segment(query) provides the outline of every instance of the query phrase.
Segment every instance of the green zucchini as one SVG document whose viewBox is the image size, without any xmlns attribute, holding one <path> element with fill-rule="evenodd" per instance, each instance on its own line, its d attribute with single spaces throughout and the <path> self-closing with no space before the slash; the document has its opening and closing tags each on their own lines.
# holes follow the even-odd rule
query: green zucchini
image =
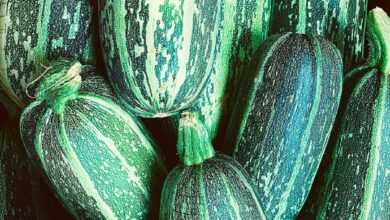
<svg viewBox="0 0 390 220">
<path fill-rule="evenodd" d="M 390 112 L 390 82 L 389 78 L 390 70 L 390 64 L 388 55 L 390 50 L 390 19 L 382 9 L 375 9 L 369 13 L 368 23 L 370 36 L 374 42 L 371 46 L 380 48 L 379 53 L 375 54 L 376 65 L 367 67 L 350 75 L 345 83 L 352 84 L 348 81 L 356 80 L 342 116 L 341 127 L 337 134 L 337 143 L 333 152 L 331 165 L 327 171 L 322 192 L 319 199 L 319 208 L 316 212 L 316 219 L 390 219 L 390 120 L 388 116 Z"/>
<path fill-rule="evenodd" d="M 143 117 L 163 117 L 171 115 L 191 106 L 202 90 L 210 75 L 220 47 L 223 16 L 222 12 L 223 4 L 222 0 L 211 1 L 207 0 L 190 1 L 182 0 L 148 0 L 140 2 L 135 0 L 99 0 L 102 48 L 108 74 L 115 91 L 124 106 L 136 114 Z"/>
<path fill-rule="evenodd" d="M 107 96 L 99 95 L 100 91 L 94 92 L 94 87 L 88 89 L 88 84 L 93 85 L 97 88 L 103 86 L 97 82 L 84 84 L 80 74 L 84 69 L 79 62 L 59 61 L 52 65 L 47 74 L 48 76 L 39 86 L 37 100 L 31 103 L 23 112 L 20 120 L 22 141 L 29 152 L 30 157 L 38 162 L 44 174 L 63 203 L 74 216 L 79 219 L 144 219 L 153 214 L 153 207 L 158 208 L 159 189 L 166 171 L 160 155 L 146 131 L 136 118 L 126 112 Z"/>
<path fill-rule="evenodd" d="M 196 104 L 192 107 L 192 111 L 198 113 L 199 118 L 205 125 L 212 139 L 216 137 L 218 130 L 222 130 L 224 126 L 223 124 L 224 116 L 229 113 L 226 111 L 229 100 L 232 100 L 233 92 L 235 90 L 237 82 L 242 75 L 243 68 L 249 64 L 252 56 L 262 41 L 266 39 L 268 33 L 271 10 L 271 0 L 224 0 L 223 12 L 224 16 L 221 47 L 212 70 L 210 78 L 207 83 Z M 228 88 L 225 87 L 229 84 Z"/>
<path fill-rule="evenodd" d="M 345 71 L 349 71 L 357 64 L 361 63 L 364 58 L 364 49 L 366 20 L 367 14 L 368 0 L 299 0 L 295 1 L 287 0 L 275 0 L 273 6 L 271 34 L 289 32 L 293 32 L 304 33 L 323 36 L 334 43 L 339 49 L 343 58 Z"/>
<path fill-rule="evenodd" d="M 48 61 L 63 57 L 72 58 L 76 58 L 88 63 L 93 61 L 92 34 L 91 21 L 92 23 L 92 9 L 89 1 L 81 0 L 30 0 L 26 1 L 14 0 L 1 0 L 0 6 L 0 87 L 3 87 L 8 96 L 20 107 L 24 107 L 30 100 L 26 92 L 28 85 L 40 75 L 44 71 L 41 65 L 47 65 Z"/>
<path fill-rule="evenodd" d="M 178 144 L 178 154 L 182 164 L 173 169 L 165 180 L 161 198 L 160 217 L 161 220 L 192 219 L 222 219 L 226 220 L 241 219 L 265 219 L 256 194 L 251 185 L 248 175 L 239 164 L 230 157 L 222 154 L 215 153 L 210 141 L 206 128 L 196 118 L 192 113 L 184 113 L 180 121 Z"/>
<path fill-rule="evenodd" d="M 276 35 L 268 39 L 259 50 L 253 65 L 257 66 L 254 75 L 249 73 L 241 85 L 241 90 L 233 111 L 226 138 L 226 144 L 233 145 L 234 150 L 233 157 L 244 167 L 251 177 L 260 196 L 260 201 L 268 219 L 291 219 L 295 217 L 303 205 L 312 184 L 328 140 L 338 108 L 342 86 L 342 59 L 336 47 L 327 40 L 302 34 L 287 33 L 283 35 Z"/>
</svg>

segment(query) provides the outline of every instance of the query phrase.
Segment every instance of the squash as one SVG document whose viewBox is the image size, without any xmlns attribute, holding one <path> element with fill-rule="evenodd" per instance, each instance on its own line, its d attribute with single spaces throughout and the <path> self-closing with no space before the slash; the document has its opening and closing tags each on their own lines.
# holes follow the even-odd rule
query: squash
<svg viewBox="0 0 390 220">
<path fill-rule="evenodd" d="M 38 89 L 37 100 L 31 103 L 23 112 L 20 120 L 22 140 L 32 159 L 37 161 L 47 179 L 65 206 L 77 219 L 128 219 L 133 218 L 144 219 L 154 213 L 153 207 L 158 208 L 159 187 L 166 172 L 162 159 L 153 142 L 149 137 L 147 132 L 136 118 L 126 112 L 111 99 L 107 96 L 100 95 L 101 91 L 94 92 L 94 88 L 105 87 L 97 81 L 85 84 L 80 74 L 90 68 L 86 68 L 76 61 L 66 61 L 62 60 L 53 64 L 47 73 L 48 77 L 43 80 Z"/>
<path fill-rule="evenodd" d="M 222 0 L 211 1 L 207 0 L 192 1 L 178 0 L 149 0 L 140 2 L 133 0 L 100 0 L 99 4 L 102 48 L 107 70 L 111 83 L 123 106 L 141 117 L 165 117 L 190 107 L 199 95 L 210 75 L 222 40 L 221 33 L 223 17 L 222 10 Z"/>
<path fill-rule="evenodd" d="M 0 2 L 0 85 L 11 99 L 21 108 L 25 107 L 30 100 L 26 92 L 30 83 L 36 79 L 45 70 L 41 66 L 46 66 L 50 60 L 56 59 L 62 57 L 77 58 L 84 62 L 91 63 L 93 60 L 92 35 L 93 31 L 91 27 L 92 17 L 92 9 L 89 1 L 79 0 L 69 0 L 65 1 L 57 0 L 31 0 L 27 1 L 13 0 L 9 0 Z"/>
<path fill-rule="evenodd" d="M 349 71 L 356 65 L 361 63 L 364 59 L 364 44 L 367 14 L 368 0 L 344 0 L 340 1 L 332 0 L 300 0 L 296 1 L 286 0 L 275 0 L 273 8 L 271 26 L 271 34 L 282 33 L 291 31 L 292 32 L 305 33 L 313 35 L 321 35 L 335 44 L 341 52 L 344 62 L 345 74 Z"/>
<path fill-rule="evenodd" d="M 233 100 L 234 93 L 237 89 L 238 82 L 242 76 L 243 70 L 250 62 L 251 58 L 258 47 L 267 37 L 268 33 L 271 10 L 271 0 L 224 0 L 224 6 L 223 10 L 224 16 L 221 47 L 212 70 L 210 78 L 206 84 L 205 88 L 197 101 L 191 109 L 205 125 L 208 131 L 210 138 L 213 139 L 217 136 L 217 132 L 224 133 L 224 123 L 229 114 L 228 107 L 229 103 Z"/>
<path fill-rule="evenodd" d="M 184 112 L 180 120 L 178 142 L 177 146 L 179 158 L 182 163 L 172 170 L 166 179 L 164 185 L 161 198 L 160 215 L 160 220 L 193 219 L 258 219 L 265 219 L 255 191 L 253 189 L 248 176 L 241 166 L 235 161 L 231 157 L 221 154 L 215 152 L 212 146 L 206 129 L 193 113 Z"/>
<path fill-rule="evenodd" d="M 382 9 L 378 8 L 370 11 L 368 21 L 370 37 L 373 42 L 372 47 L 377 47 L 379 52 L 372 55 L 374 59 L 368 58 L 368 64 L 375 62 L 374 66 L 368 65 L 363 69 L 349 74 L 346 83 L 356 81 L 349 96 L 345 111 L 342 116 L 341 127 L 337 134 L 337 143 L 334 149 L 330 166 L 326 173 L 325 183 L 319 198 L 319 208 L 316 212 L 316 219 L 390 219 L 390 213 L 390 128 L 390 120 L 387 116 L 390 112 L 390 82 L 389 78 L 390 70 L 390 64 L 388 55 L 390 50 L 390 19 Z"/>
<path fill-rule="evenodd" d="M 327 40 L 302 34 L 288 33 L 283 35 L 276 35 L 268 39 L 259 50 L 253 65 L 257 66 L 255 74 L 247 74 L 247 78 L 243 81 L 229 126 L 226 138 L 226 144 L 232 146 L 234 150 L 233 157 L 244 167 L 251 177 L 260 196 L 260 200 L 267 218 L 272 219 L 293 219 L 302 207 L 310 189 L 326 146 L 337 113 L 342 87 L 342 60 L 339 52 L 335 46 Z"/>
</svg>

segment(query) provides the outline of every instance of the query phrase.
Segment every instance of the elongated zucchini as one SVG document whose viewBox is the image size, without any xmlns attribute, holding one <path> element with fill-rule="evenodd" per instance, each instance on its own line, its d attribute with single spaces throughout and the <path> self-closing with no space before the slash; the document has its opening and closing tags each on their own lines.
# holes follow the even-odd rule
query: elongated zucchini
<svg viewBox="0 0 390 220">
<path fill-rule="evenodd" d="M 254 62 L 258 62 L 255 74 L 248 74 L 246 79 L 241 85 L 241 89 L 227 133 L 226 143 L 234 146 L 234 158 L 243 165 L 251 177 L 259 193 L 261 203 L 264 208 L 265 215 L 270 219 L 291 219 L 295 217 L 303 205 L 312 184 L 328 140 L 338 107 L 341 94 L 342 80 L 342 62 L 338 49 L 331 43 L 321 38 L 300 34 L 287 33 L 283 35 L 275 35 L 265 42 L 258 52 L 258 57 Z"/>
<path fill-rule="evenodd" d="M 97 82 L 90 84 L 96 87 L 87 88 L 89 83 L 84 84 L 80 75 L 84 69 L 79 62 L 59 61 L 51 66 L 48 76 L 39 86 L 37 100 L 30 104 L 23 112 L 21 118 L 21 134 L 24 145 L 30 153 L 30 157 L 38 162 L 49 182 L 63 203 L 76 218 L 83 219 L 144 219 L 153 214 L 153 207 L 158 208 L 158 201 L 161 183 L 166 171 L 159 153 L 148 136 L 148 132 L 141 125 L 136 118 L 126 112 L 113 101 L 93 90 L 102 86 L 96 86 Z"/>
</svg>

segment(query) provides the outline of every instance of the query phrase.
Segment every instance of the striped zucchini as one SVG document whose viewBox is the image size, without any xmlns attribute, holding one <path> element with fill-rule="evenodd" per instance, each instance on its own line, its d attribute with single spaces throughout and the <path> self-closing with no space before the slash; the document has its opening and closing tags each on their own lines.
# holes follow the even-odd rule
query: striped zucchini
<svg viewBox="0 0 390 220">
<path fill-rule="evenodd" d="M 42 82 L 39 87 L 37 100 L 33 102 L 23 111 L 20 122 L 22 139 L 26 148 L 30 149 L 30 155 L 39 163 L 52 186 L 63 203 L 76 218 L 83 219 L 144 219 L 153 213 L 153 207 L 158 208 L 159 187 L 166 172 L 161 159 L 146 131 L 136 119 L 123 110 L 109 98 L 99 95 L 85 88 L 79 73 L 83 70 L 79 62 L 60 61 L 52 65 L 48 73 L 49 77 Z"/>
<path fill-rule="evenodd" d="M 148 0 L 140 2 L 136 0 L 99 0 L 101 36 L 106 66 L 110 80 L 123 105 L 138 115 L 144 117 L 164 117 L 175 113 L 190 106 L 199 95 L 211 73 L 212 68 L 218 54 L 218 46 L 221 42 L 222 14 L 223 0 L 206 0 L 188 1 L 182 0 Z"/>
<path fill-rule="evenodd" d="M 17 133 L 15 127 L 5 115 L 5 109 L 0 102 L 0 219 L 30 219 L 32 220 L 37 219 L 35 215 L 34 204 L 32 192 L 32 183 L 29 171 L 30 165 L 29 167 L 28 159 L 24 151 L 23 146 Z"/>
<path fill-rule="evenodd" d="M 252 75 L 248 74 L 246 80 L 242 83 L 240 92 L 227 133 L 226 143 L 234 146 L 234 158 L 243 165 L 253 180 L 260 195 L 260 200 L 268 219 L 291 219 L 295 217 L 303 205 L 309 191 L 327 143 L 337 111 L 341 94 L 342 72 L 342 61 L 338 50 L 333 44 L 323 39 L 302 34 L 287 33 L 269 38 L 258 51 L 259 58 L 255 60 L 257 73 Z"/>
<path fill-rule="evenodd" d="M 363 60 L 364 56 L 364 41 L 368 0 L 299 0 L 295 1 L 287 0 L 275 0 L 273 7 L 271 34 L 293 31 L 292 32 L 304 33 L 323 36 L 334 43 L 339 49 L 343 58 L 345 71 L 348 71 Z"/>
<path fill-rule="evenodd" d="M 256 219 L 260 220 L 265 218 L 255 192 L 252 188 L 249 178 L 243 168 L 235 161 L 231 157 L 221 154 L 215 154 L 206 129 L 193 113 L 185 113 L 182 114 L 179 124 L 178 149 L 178 154 L 182 164 L 173 169 L 165 181 L 161 197 L 160 220 L 193 219 L 222 219 L 226 220 L 245 219 Z"/>
<path fill-rule="evenodd" d="M 0 87 L 4 87 L 5 91 L 18 106 L 23 107 L 28 103 L 29 99 L 26 93 L 27 85 L 38 77 L 43 71 L 42 65 L 47 65 L 48 61 L 62 57 L 77 58 L 85 62 L 92 62 L 92 32 L 91 28 L 92 14 L 92 10 L 89 1 L 81 0 L 30 0 L 26 1 L 16 0 L 0 0 Z"/>
<path fill-rule="evenodd" d="M 268 33 L 271 4 L 271 0 L 224 0 L 223 12 L 224 16 L 222 37 L 222 41 L 219 49 L 219 53 L 215 61 L 210 78 L 196 104 L 192 107 L 192 111 L 198 113 L 199 118 L 205 125 L 208 130 L 209 134 L 212 139 L 216 136 L 219 127 L 224 128 L 222 120 L 228 112 L 226 110 L 229 98 L 232 94 L 234 90 L 234 85 L 241 75 L 243 67 L 248 64 L 252 55 L 262 41 L 266 39 Z M 230 83 L 229 88 L 225 86 Z"/>
<path fill-rule="evenodd" d="M 369 13 L 369 30 L 382 52 L 378 54 L 376 67 L 368 68 L 353 75 L 347 79 L 358 78 L 348 99 L 347 106 L 342 118 L 342 124 L 338 134 L 337 144 L 333 153 L 331 165 L 327 173 L 323 191 L 320 197 L 320 207 L 316 214 L 317 219 L 390 219 L 390 118 L 386 116 L 390 115 L 390 82 L 389 78 L 390 68 L 389 55 L 390 37 L 390 20 L 382 9 L 376 9 Z"/>
</svg>

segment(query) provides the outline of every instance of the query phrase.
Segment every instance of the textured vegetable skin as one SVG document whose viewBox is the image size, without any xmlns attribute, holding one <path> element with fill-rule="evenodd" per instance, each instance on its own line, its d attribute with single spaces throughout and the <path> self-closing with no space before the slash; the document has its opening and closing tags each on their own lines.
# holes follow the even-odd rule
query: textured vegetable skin
<svg viewBox="0 0 390 220">
<path fill-rule="evenodd" d="M 102 92 L 95 88 L 105 87 L 97 81 L 83 85 L 79 73 L 84 70 L 78 62 L 61 61 L 52 65 L 48 75 L 51 76 L 41 83 L 37 100 L 29 105 L 21 115 L 21 133 L 23 142 L 29 153 L 30 157 L 38 163 L 49 182 L 63 203 L 74 216 L 79 219 L 115 219 L 138 218 L 143 219 L 153 214 L 152 210 L 155 205 L 158 209 L 158 199 L 154 198 L 159 196 L 159 187 L 166 172 L 160 155 L 156 150 L 146 131 L 135 118 L 123 110 L 107 96 L 97 95 Z"/>
<path fill-rule="evenodd" d="M 11 99 L 20 107 L 24 107 L 31 101 L 26 94 L 27 85 L 38 77 L 44 70 L 43 65 L 47 65 L 50 61 L 60 58 L 76 58 L 86 63 L 90 63 L 94 62 L 92 45 L 93 37 L 93 31 L 91 27 L 92 19 L 92 9 L 89 1 L 79 0 L 30 0 L 26 1 L 14 0 L 0 0 L 0 85 Z"/>
<path fill-rule="evenodd" d="M 108 74 L 115 91 L 126 108 L 143 117 L 165 117 L 190 107 L 199 95 L 210 75 L 221 43 L 221 32 L 223 17 L 222 11 L 223 5 L 222 0 L 211 1 L 207 0 L 186 1 L 158 0 L 139 1 L 133 0 L 99 0 L 100 16 L 101 38 L 104 57 Z"/>
<path fill-rule="evenodd" d="M 326 146 L 337 111 L 341 94 L 342 82 L 342 60 L 336 47 L 331 43 L 323 39 L 306 35 L 289 33 L 270 37 L 258 51 L 257 68 L 257 73 L 248 76 L 241 86 L 242 91 L 239 95 L 229 127 L 226 139 L 227 144 L 232 144 L 234 149 L 233 157 L 241 163 L 251 177 L 260 196 L 260 200 L 266 216 L 271 219 L 291 219 L 295 217 L 303 205 L 313 181 Z"/>
<path fill-rule="evenodd" d="M 338 48 L 342 55 L 344 63 L 345 74 L 358 64 L 362 62 L 364 58 L 364 48 L 366 24 L 368 5 L 368 0 L 299 0 L 295 1 L 287 0 L 274 0 L 271 25 L 271 34 L 290 32 L 296 32 L 322 36 L 334 43 Z"/>
</svg>

